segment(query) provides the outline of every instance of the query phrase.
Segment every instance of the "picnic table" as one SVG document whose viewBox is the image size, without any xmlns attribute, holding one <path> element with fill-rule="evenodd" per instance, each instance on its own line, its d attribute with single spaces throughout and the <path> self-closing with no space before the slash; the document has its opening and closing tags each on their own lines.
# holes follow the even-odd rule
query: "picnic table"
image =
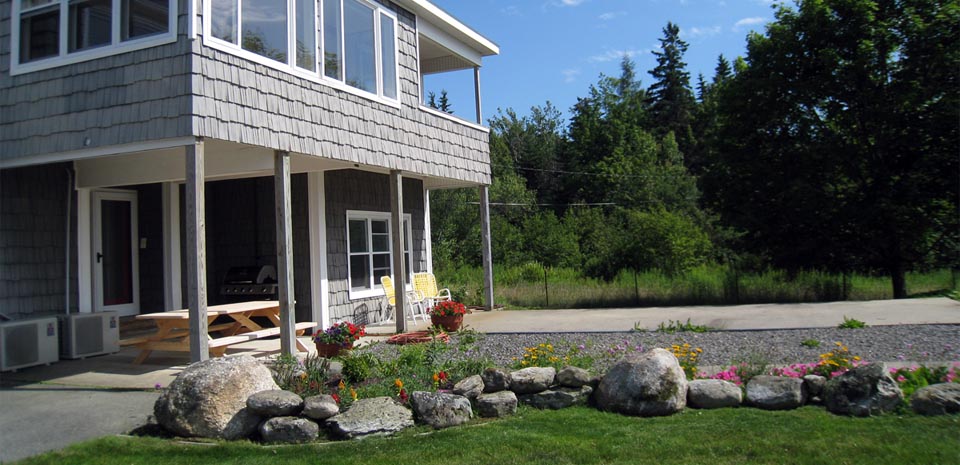
<svg viewBox="0 0 960 465">
<path fill-rule="evenodd" d="M 228 346 L 258 339 L 280 335 L 279 301 L 248 301 L 207 307 L 208 345 L 211 356 L 223 356 Z M 141 364 L 154 350 L 167 351 L 189 352 L 189 309 L 136 315 L 135 319 L 153 321 L 157 327 L 157 332 L 146 336 L 120 341 L 124 345 L 134 345 L 140 349 L 139 355 L 134 359 L 133 364 Z M 303 322 L 295 324 L 296 335 L 302 335 L 304 331 L 317 326 L 316 322 Z M 273 326 L 265 328 L 252 319 L 258 317 L 266 318 Z M 297 349 L 302 352 L 308 351 L 301 341 L 296 340 Z M 213 323 L 221 316 L 228 317 L 230 321 L 225 323 Z"/>
</svg>

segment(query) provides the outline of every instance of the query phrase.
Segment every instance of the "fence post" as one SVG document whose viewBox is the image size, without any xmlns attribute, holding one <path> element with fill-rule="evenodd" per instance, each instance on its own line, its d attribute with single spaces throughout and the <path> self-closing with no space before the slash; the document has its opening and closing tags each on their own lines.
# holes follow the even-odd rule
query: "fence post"
<svg viewBox="0 0 960 465">
<path fill-rule="evenodd" d="M 636 305 L 640 304 L 639 290 L 638 281 L 637 270 L 635 269 L 633 270 L 635 289 L 635 299 Z"/>
<path fill-rule="evenodd" d="M 544 273 L 544 285 L 546 302 L 545 306 L 549 309 L 549 293 L 548 282 L 547 267 L 545 266 L 543 267 Z"/>
</svg>

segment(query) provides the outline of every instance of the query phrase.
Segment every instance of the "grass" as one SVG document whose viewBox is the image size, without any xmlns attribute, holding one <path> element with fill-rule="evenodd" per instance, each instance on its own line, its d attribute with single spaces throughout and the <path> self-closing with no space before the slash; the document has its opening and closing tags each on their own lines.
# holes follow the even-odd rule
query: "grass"
<svg viewBox="0 0 960 465">
<path fill-rule="evenodd" d="M 837 327 L 840 329 L 859 329 L 864 328 L 868 326 L 864 321 L 858 320 L 854 318 L 849 318 L 843 315 L 843 320 Z"/>
<path fill-rule="evenodd" d="M 504 463 L 529 464 L 827 464 L 951 464 L 960 463 L 960 416 L 922 417 L 911 414 L 863 418 L 833 416 L 820 408 L 806 407 L 794 411 L 770 412 L 747 408 L 700 411 L 688 410 L 674 416 L 657 418 L 636 418 L 600 412 L 582 406 L 559 411 L 543 411 L 521 408 L 516 416 L 498 421 L 474 421 L 471 425 L 434 432 L 419 426 L 391 438 L 371 438 L 367 440 L 294 446 L 263 446 L 247 442 L 189 445 L 171 440 L 148 437 L 107 437 L 21 461 L 21 465 L 122 464 L 247 464 L 282 463 L 286 465 L 307 464 L 477 464 Z"/>
<path fill-rule="evenodd" d="M 681 276 L 668 276 L 656 271 L 639 272 L 623 271 L 611 281 L 585 277 L 576 270 L 547 268 L 545 281 L 543 267 L 535 263 L 517 267 L 495 267 L 495 301 L 513 309 L 564 308 L 600 308 L 646 306 L 727 305 L 762 303 L 786 303 L 892 299 L 892 291 L 889 278 L 881 276 L 853 275 L 844 276 L 820 272 L 801 272 L 792 276 L 783 271 L 772 270 L 761 273 L 735 273 L 725 266 L 713 265 L 699 267 Z M 482 304 L 482 273 L 479 268 L 461 267 L 454 269 L 437 270 L 438 280 L 453 291 L 454 297 L 470 305 Z M 949 270 L 937 270 L 925 273 L 908 273 L 906 277 L 907 289 L 911 296 L 923 297 L 956 295 L 954 277 Z"/>
</svg>

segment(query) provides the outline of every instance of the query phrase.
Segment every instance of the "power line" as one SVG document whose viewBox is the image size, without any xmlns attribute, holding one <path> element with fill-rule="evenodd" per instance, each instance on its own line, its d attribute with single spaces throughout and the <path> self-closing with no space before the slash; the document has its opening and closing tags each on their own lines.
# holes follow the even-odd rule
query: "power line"
<svg viewBox="0 0 960 465">
<path fill-rule="evenodd" d="M 488 206 L 517 206 L 530 207 L 534 206 L 547 207 L 565 207 L 588 206 L 615 206 L 618 204 L 612 202 L 596 203 L 570 203 L 562 204 L 540 203 L 515 203 L 493 202 L 489 202 Z M 466 203 L 472 205 L 479 205 L 479 202 L 471 202 Z"/>
<path fill-rule="evenodd" d="M 618 174 L 591 172 L 546 169 L 525 167 L 505 164 L 497 164 L 493 163 L 490 165 L 501 167 L 514 169 L 524 171 L 529 171 L 549 173 L 588 176 L 597 176 L 617 178 L 635 178 L 639 179 L 660 178 L 682 178 L 690 175 L 644 175 L 622 174 Z"/>
</svg>

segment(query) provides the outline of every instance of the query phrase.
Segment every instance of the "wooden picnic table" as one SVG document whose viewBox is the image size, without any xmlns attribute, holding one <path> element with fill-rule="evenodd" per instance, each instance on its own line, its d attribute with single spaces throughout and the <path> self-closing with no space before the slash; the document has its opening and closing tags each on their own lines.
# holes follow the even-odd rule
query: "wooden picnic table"
<svg viewBox="0 0 960 465">
<path fill-rule="evenodd" d="M 211 356 L 223 356 L 228 346 L 257 339 L 280 335 L 279 301 L 248 301 L 207 307 L 208 343 Z M 134 345 L 141 349 L 133 364 L 141 364 L 154 350 L 167 351 L 189 352 L 189 309 L 136 315 L 135 319 L 153 321 L 157 326 L 157 332 L 150 335 L 125 341 L 125 345 Z M 295 325 L 296 335 L 302 335 L 305 330 L 317 326 L 316 322 L 302 322 Z M 265 328 L 252 319 L 256 317 L 264 317 L 274 326 Z M 213 324 L 221 316 L 229 317 L 232 321 L 225 323 Z M 296 340 L 298 350 L 302 352 L 308 351 L 301 341 Z M 219 334 L 215 338 L 212 333 Z"/>
</svg>

